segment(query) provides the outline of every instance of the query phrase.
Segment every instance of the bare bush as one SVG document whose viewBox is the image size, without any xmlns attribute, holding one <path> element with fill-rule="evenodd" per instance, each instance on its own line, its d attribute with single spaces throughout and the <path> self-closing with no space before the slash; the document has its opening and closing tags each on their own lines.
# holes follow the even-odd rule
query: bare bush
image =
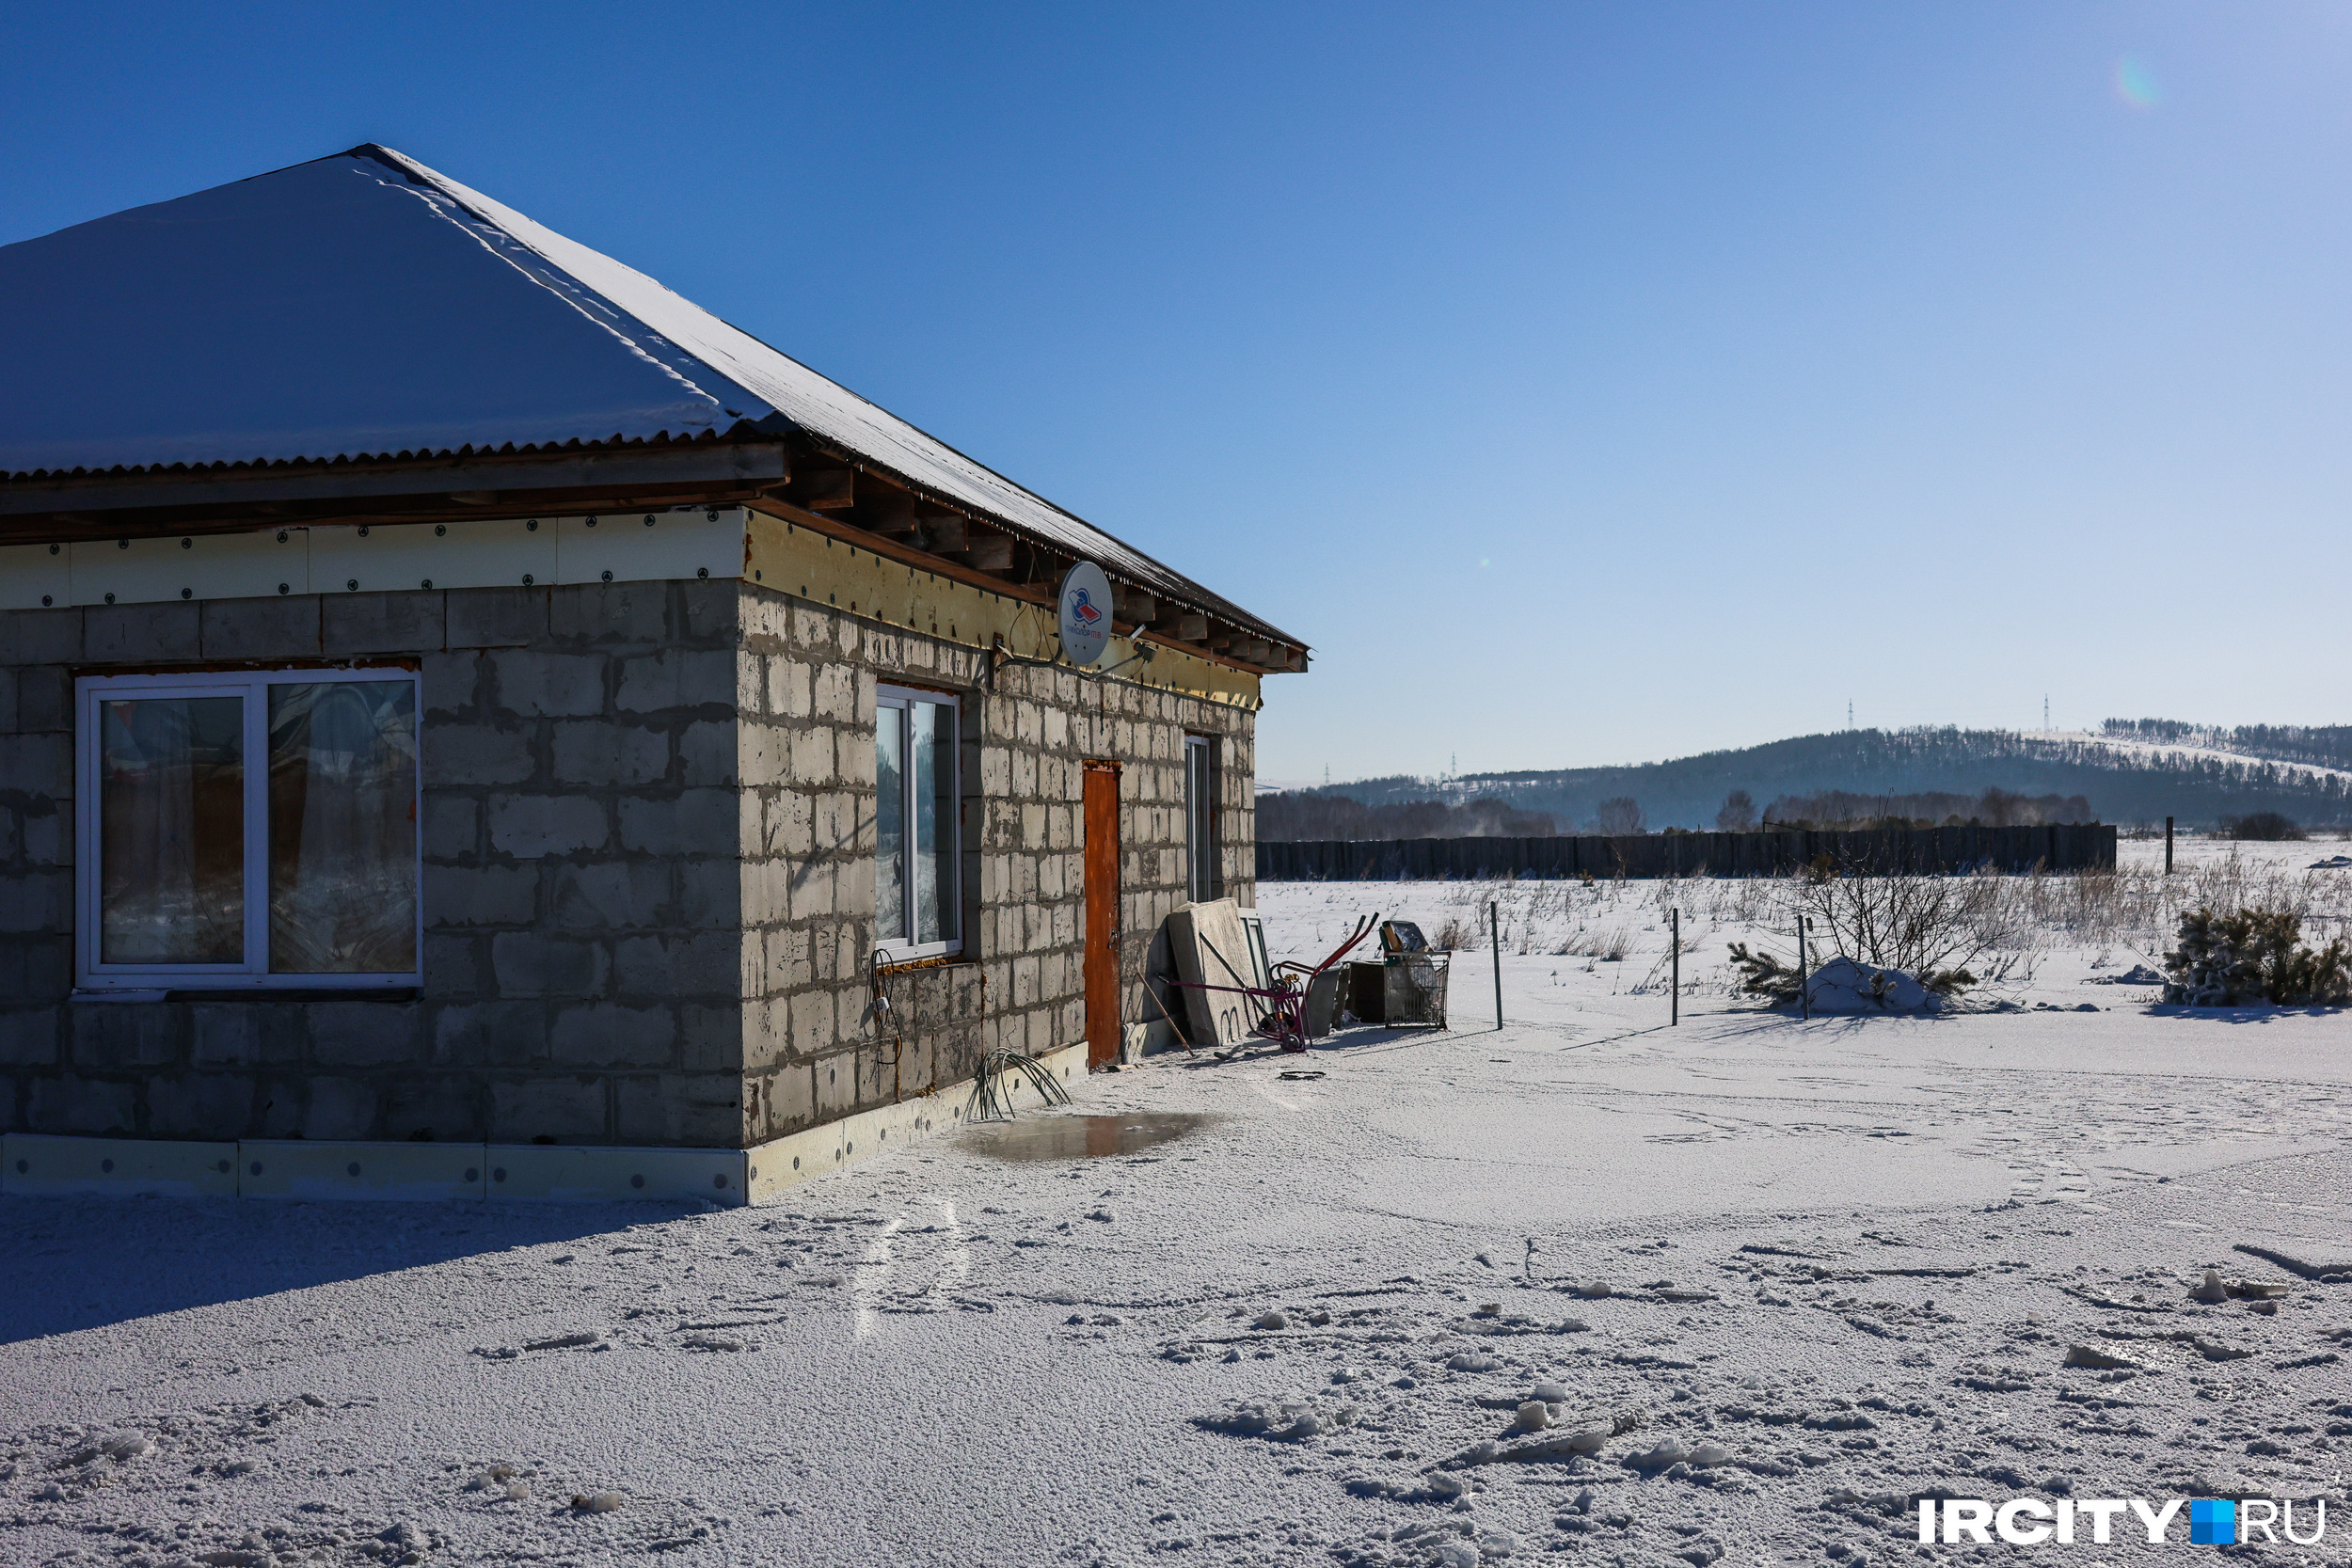
<svg viewBox="0 0 2352 1568">
<path fill-rule="evenodd" d="M 1422 838 L 1548 837 L 1558 833 L 1556 819 L 1549 812 L 1521 810 L 1502 800 L 1485 797 L 1456 805 L 1435 800 L 1367 804 L 1349 797 L 1319 791 L 1268 793 L 1257 802 L 1257 834 L 1262 840 L 1317 840 L 1388 841 Z"/>
<path fill-rule="evenodd" d="M 2296 915 L 2312 945 L 2352 935 L 2352 871 L 2311 870 L 2270 850 L 2221 847 L 2217 852 L 2184 859 L 2169 879 L 2155 863 L 2129 860 L 2114 871 L 1909 879 L 1911 884 L 1934 883 L 1967 913 L 1981 950 L 1941 965 L 1965 968 L 1979 981 L 1975 992 L 2028 979 L 2048 953 L 2063 947 L 2112 953 L 2118 962 L 2160 964 L 2185 913 L 2200 908 L 2283 910 Z M 1684 938 L 1716 958 L 1695 968 L 1686 959 L 1683 976 L 1693 985 L 1738 987 L 1739 975 L 1722 964 L 1723 942 L 1738 939 L 1754 951 L 1769 948 L 1793 972 L 1796 914 L 1814 922 L 1816 961 L 1833 957 L 1833 946 L 1876 967 L 1899 967 L 1838 936 L 1836 921 L 1804 900 L 1825 896 L 1822 887 L 1799 879 L 1685 877 L 1655 879 L 1462 879 L 1428 887 L 1423 927 L 1445 940 L 1449 916 L 1459 922 L 1458 947 L 1484 948 L 1488 903 L 1499 904 L 1505 953 L 1556 954 L 1598 965 L 1614 953 L 1646 966 L 1664 950 L 1668 911 L 1680 910 Z M 1869 890 L 1850 884 L 1895 880 L 1844 876 L 1841 895 L 1868 897 Z"/>
<path fill-rule="evenodd" d="M 1871 796 L 1833 789 L 1776 798 L 1763 814 L 1767 827 L 1831 829 L 1979 825 L 2004 826 L 2095 821 L 2096 817 L 2084 796 L 2022 796 L 1994 786 L 1977 797 L 1947 792 Z"/>
<path fill-rule="evenodd" d="M 2262 908 L 2288 911 L 2321 933 L 2352 929 L 2352 880 L 2341 873 L 2301 870 L 2233 851 L 2226 855 L 2185 864 L 2171 878 L 2150 866 L 2066 874 L 2040 874 L 2004 879 L 2000 893 L 2013 927 L 2095 947 L 2124 946 L 2153 960 L 2172 934 L 2184 913 L 2199 908 L 2221 910 Z"/>
<path fill-rule="evenodd" d="M 1979 982 L 1974 967 L 1997 949 L 2022 946 L 2010 902 L 2002 897 L 2001 878 L 1994 874 L 1951 877 L 1905 875 L 1867 876 L 1850 867 L 1799 880 L 1794 899 L 1796 910 L 1817 924 L 1837 953 L 1876 967 L 1910 973 L 1931 990 L 1950 994 Z"/>
<path fill-rule="evenodd" d="M 1748 832 L 1756 827 L 1757 819 L 1756 806 L 1750 793 L 1743 789 L 1734 789 L 1728 793 L 1715 818 L 1717 831 L 1728 832 Z"/>
<path fill-rule="evenodd" d="M 1629 797 L 1616 797 L 1600 801 L 1597 809 L 1596 824 L 1600 834 L 1613 837 L 1640 835 L 1646 832 L 1645 818 L 1638 801 Z"/>
</svg>

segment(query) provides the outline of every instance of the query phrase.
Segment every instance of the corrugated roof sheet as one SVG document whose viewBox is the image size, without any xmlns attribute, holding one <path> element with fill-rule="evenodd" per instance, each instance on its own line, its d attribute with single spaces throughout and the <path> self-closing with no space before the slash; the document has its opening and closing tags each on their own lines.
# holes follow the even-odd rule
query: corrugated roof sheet
<svg viewBox="0 0 2352 1568">
<path fill-rule="evenodd" d="M 391 150 L 370 146 L 0 247 L 0 341 L 8 344 L 9 374 L 0 386 L 0 471 L 19 476 L 674 439 L 794 426 L 917 487 L 1101 564 L 1114 575 L 1293 644 L 1296 640 L 720 319 L 651 278 Z"/>
</svg>

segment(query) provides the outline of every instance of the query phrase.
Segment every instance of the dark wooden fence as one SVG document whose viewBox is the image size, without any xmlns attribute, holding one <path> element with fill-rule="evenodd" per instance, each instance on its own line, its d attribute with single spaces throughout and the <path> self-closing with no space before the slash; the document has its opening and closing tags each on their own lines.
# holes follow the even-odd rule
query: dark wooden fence
<svg viewBox="0 0 2352 1568">
<path fill-rule="evenodd" d="M 1960 873 L 1988 866 L 2008 872 L 2113 870 L 2117 862 L 2117 829 L 2105 824 L 2021 827 L 1948 827 L 1907 830 L 1706 832 L 1615 837 L 1493 837 L 1382 841 L 1258 841 L 1256 876 L 1260 881 L 1593 877 L 1644 879 L 1693 875 L 1726 877 L 1787 875 L 1826 857 L 1840 866 L 1880 873 Z"/>
</svg>

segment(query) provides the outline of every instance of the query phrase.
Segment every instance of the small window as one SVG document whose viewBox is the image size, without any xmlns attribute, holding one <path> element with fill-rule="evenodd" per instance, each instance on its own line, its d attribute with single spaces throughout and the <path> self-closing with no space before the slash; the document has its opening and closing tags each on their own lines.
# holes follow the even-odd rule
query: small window
<svg viewBox="0 0 2352 1568">
<path fill-rule="evenodd" d="M 1185 818 L 1188 898 L 1196 903 L 1217 898 L 1221 883 L 1214 740 L 1210 737 L 1188 735 L 1185 738 Z"/>
<path fill-rule="evenodd" d="M 960 951 L 960 707 L 953 697 L 884 686 L 878 695 L 876 750 L 877 821 L 875 945 L 896 959 L 938 956 Z"/>
<path fill-rule="evenodd" d="M 85 989 L 416 986 L 420 976 L 417 676 L 403 670 L 270 672 L 248 674 L 84 677 L 77 680 L 77 983 Z"/>
</svg>

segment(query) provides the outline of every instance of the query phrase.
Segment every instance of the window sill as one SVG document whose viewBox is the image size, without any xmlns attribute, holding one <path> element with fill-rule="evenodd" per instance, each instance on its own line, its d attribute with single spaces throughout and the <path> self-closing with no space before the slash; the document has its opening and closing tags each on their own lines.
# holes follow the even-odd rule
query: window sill
<svg viewBox="0 0 2352 1568">
<path fill-rule="evenodd" d="M 960 951 L 941 954 L 929 954 L 907 956 L 895 956 L 885 951 L 877 951 L 878 968 L 884 974 L 912 970 L 977 964 L 978 960 Z"/>
<path fill-rule="evenodd" d="M 234 989 L 161 989 L 76 990 L 66 998 L 70 1004 L 117 1003 L 192 1003 L 244 1002 L 311 1003 L 328 1001 L 364 1001 L 385 1003 L 414 1003 L 421 995 L 421 988 L 413 987 L 338 988 L 248 987 Z"/>
</svg>

